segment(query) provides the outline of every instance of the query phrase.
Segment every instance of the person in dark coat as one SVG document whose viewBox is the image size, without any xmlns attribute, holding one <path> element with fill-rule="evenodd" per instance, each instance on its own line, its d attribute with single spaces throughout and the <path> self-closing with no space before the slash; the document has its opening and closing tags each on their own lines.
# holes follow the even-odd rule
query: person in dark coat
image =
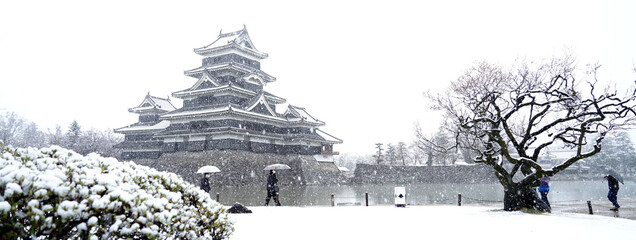
<svg viewBox="0 0 636 240">
<path fill-rule="evenodd" d="M 619 189 L 619 185 L 617 179 L 610 175 L 608 175 L 603 178 L 608 181 L 608 183 L 609 191 L 607 196 L 609 200 L 615 206 L 609 210 L 616 211 L 620 208 L 620 207 L 617 201 L 617 193 Z"/>
<path fill-rule="evenodd" d="M 201 180 L 200 187 L 203 190 L 207 193 L 209 193 L 211 189 L 209 181 L 210 173 L 205 173 Z"/>
<path fill-rule="evenodd" d="M 280 204 L 278 196 L 278 189 L 279 191 L 277 184 L 278 180 L 276 174 L 274 170 L 270 170 L 270 172 L 267 179 L 267 185 L 266 189 L 267 191 L 267 195 L 266 199 L 265 206 L 268 206 L 270 200 L 273 196 L 276 206 L 280 206 Z"/>
<path fill-rule="evenodd" d="M 541 196 L 542 201 L 545 203 L 551 208 L 550 204 L 547 197 L 550 189 L 549 186 L 550 177 L 544 177 L 540 178 L 540 185 L 538 186 L 538 190 Z"/>
</svg>

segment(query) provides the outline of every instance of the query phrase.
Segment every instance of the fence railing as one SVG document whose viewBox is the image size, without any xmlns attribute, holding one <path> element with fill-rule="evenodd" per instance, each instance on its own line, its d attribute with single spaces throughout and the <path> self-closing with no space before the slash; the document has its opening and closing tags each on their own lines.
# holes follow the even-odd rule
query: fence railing
<svg viewBox="0 0 636 240">
<path fill-rule="evenodd" d="M 462 206 L 463 200 L 470 200 L 473 204 L 475 203 L 484 204 L 503 203 L 503 200 L 482 199 L 459 194 L 455 197 L 434 199 L 418 200 L 418 204 L 408 203 L 407 201 L 407 205 L 415 206 L 420 205 L 425 205 L 420 203 L 431 204 L 450 204 L 456 200 L 457 206 Z M 340 206 L 370 206 L 369 199 L 369 193 L 365 192 L 363 197 L 353 196 L 348 195 L 346 196 L 338 196 L 332 193 L 327 196 L 331 207 Z M 593 207 L 602 207 L 603 205 L 592 204 L 592 201 L 586 201 L 588 212 L 590 214 L 594 214 Z M 570 201 L 550 201 L 554 205 L 565 202 L 572 202 Z M 215 199 L 218 203 L 221 197 L 220 193 L 216 193 Z M 314 197 L 305 199 L 309 200 L 315 200 L 320 198 L 318 197 Z M 364 204 L 356 201 L 362 198 L 364 199 Z M 382 205 L 381 203 L 376 205 Z M 408 200 L 408 194 L 407 197 Z"/>
</svg>

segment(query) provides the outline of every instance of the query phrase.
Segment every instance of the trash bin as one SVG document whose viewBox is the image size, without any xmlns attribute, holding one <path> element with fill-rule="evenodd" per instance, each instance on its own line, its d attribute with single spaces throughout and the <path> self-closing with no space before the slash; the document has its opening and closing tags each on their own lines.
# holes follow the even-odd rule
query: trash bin
<svg viewBox="0 0 636 240">
<path fill-rule="evenodd" d="M 395 199 L 395 203 L 396 207 L 405 207 L 406 205 L 406 194 L 405 187 L 395 187 L 394 190 L 395 194 L 394 195 Z"/>
</svg>

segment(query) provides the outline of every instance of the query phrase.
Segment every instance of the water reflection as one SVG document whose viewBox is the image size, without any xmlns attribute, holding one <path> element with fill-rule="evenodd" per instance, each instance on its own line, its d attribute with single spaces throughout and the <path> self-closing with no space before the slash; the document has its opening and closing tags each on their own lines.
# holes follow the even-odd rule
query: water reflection
<svg viewBox="0 0 636 240">
<path fill-rule="evenodd" d="M 407 204 L 414 205 L 441 204 L 457 204 L 458 194 L 462 194 L 462 204 L 487 204 L 501 202 L 503 198 L 503 189 L 500 184 L 419 184 L 403 185 L 387 184 L 383 185 L 372 184 L 354 185 L 294 186 L 284 185 L 280 186 L 280 200 L 282 205 L 289 206 L 331 206 L 331 194 L 334 194 L 334 204 L 365 204 L 365 193 L 368 193 L 369 205 L 394 205 L 394 187 L 401 186 L 406 187 L 407 197 Z M 579 200 L 604 199 L 607 194 L 607 182 L 597 181 L 552 181 L 549 196 L 551 202 Z M 266 191 L 264 186 L 235 186 L 213 187 L 211 192 L 214 198 L 216 193 L 220 194 L 220 202 L 225 205 L 230 205 L 236 202 L 249 206 L 257 206 L 264 205 Z M 626 181 L 619 192 L 619 197 L 636 196 L 636 183 Z"/>
</svg>

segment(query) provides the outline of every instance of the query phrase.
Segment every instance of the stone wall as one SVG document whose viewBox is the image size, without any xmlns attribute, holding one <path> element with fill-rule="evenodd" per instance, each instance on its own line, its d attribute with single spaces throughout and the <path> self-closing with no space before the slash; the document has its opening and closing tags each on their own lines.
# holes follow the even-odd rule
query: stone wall
<svg viewBox="0 0 636 240">
<path fill-rule="evenodd" d="M 494 170 L 484 165 L 456 166 L 391 166 L 381 165 L 357 164 L 352 182 L 359 184 L 373 184 L 396 183 L 400 184 L 417 183 L 489 183 L 498 181 L 494 174 Z"/>
<path fill-rule="evenodd" d="M 206 165 L 212 165 L 217 167 L 222 171 L 211 176 L 211 183 L 216 186 L 223 185 L 234 185 L 259 184 L 265 185 L 268 171 L 262 170 L 265 166 L 276 163 L 288 164 L 293 169 L 276 171 L 281 185 L 303 185 L 336 184 L 343 183 L 345 179 L 334 163 L 326 162 L 319 162 L 311 155 L 284 155 L 269 153 L 256 153 L 238 150 L 205 150 L 207 151 L 163 153 L 158 159 L 139 159 L 131 160 L 136 163 L 152 167 L 159 170 L 173 172 L 181 176 L 187 181 L 198 185 L 202 174 L 195 173 L 199 168 Z"/>
</svg>

